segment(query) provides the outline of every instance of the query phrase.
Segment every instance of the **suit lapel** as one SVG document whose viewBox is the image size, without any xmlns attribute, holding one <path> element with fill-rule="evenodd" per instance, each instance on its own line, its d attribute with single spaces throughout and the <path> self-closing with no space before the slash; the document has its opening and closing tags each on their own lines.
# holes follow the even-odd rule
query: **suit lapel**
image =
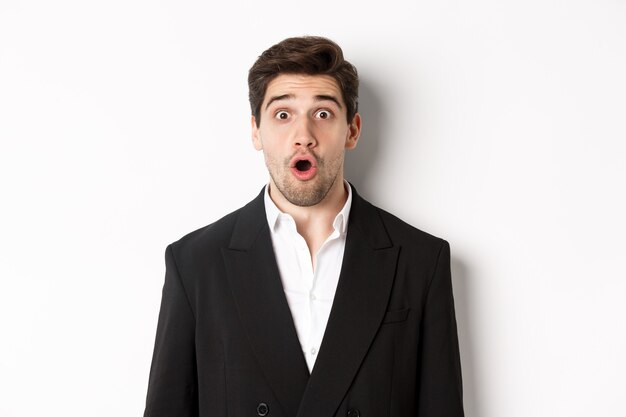
<svg viewBox="0 0 626 417">
<path fill-rule="evenodd" d="M 222 250 L 229 281 L 242 323 L 245 329 L 254 353 L 286 416 L 295 416 L 309 377 L 308 371 L 282 285 L 271 242 L 271 238 L 265 215 L 263 192 L 240 211 L 229 247 Z"/>
<path fill-rule="evenodd" d="M 348 233 L 340 277 L 331 312 L 319 353 L 300 406 L 297 417 L 306 417 L 333 416 L 349 388 L 376 334 L 385 314 L 395 274 L 399 248 L 392 246 L 377 209 L 361 198 L 353 188 L 353 201 L 349 221 Z"/>
</svg>

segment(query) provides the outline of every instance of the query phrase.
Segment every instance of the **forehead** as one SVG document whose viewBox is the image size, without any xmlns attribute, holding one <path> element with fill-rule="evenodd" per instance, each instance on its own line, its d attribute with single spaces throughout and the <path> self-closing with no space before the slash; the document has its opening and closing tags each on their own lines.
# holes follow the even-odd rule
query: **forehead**
<svg viewBox="0 0 626 417">
<path fill-rule="evenodd" d="M 337 82 L 333 77 L 326 75 L 285 74 L 281 74 L 268 83 L 264 99 L 264 104 L 273 97 L 287 95 L 291 95 L 295 98 L 313 98 L 317 96 L 335 96 L 343 105 L 343 100 L 341 90 Z"/>
</svg>

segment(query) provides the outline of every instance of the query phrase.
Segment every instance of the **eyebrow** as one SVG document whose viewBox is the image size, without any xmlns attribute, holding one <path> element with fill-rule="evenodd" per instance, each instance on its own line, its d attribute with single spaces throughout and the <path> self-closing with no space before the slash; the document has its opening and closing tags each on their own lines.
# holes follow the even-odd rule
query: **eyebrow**
<svg viewBox="0 0 626 417">
<path fill-rule="evenodd" d="M 331 101 L 335 103 L 341 110 L 342 107 L 339 101 L 335 96 L 331 95 L 327 95 L 321 94 L 323 95 L 316 95 L 314 98 L 316 102 L 323 101 Z M 266 111 L 273 102 L 277 101 L 294 99 L 296 95 L 290 94 L 282 94 L 284 95 L 275 96 L 269 99 L 269 100 L 265 107 Z"/>
<path fill-rule="evenodd" d="M 329 95 L 316 95 L 315 97 L 315 101 L 331 101 L 335 103 L 341 110 L 342 108 L 342 107 L 339 101 L 335 96 Z"/>
</svg>

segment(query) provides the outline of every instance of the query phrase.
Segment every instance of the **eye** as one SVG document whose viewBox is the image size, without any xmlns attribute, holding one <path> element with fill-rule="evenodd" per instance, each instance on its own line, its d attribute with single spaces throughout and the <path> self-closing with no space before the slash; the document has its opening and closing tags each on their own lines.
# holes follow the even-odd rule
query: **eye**
<svg viewBox="0 0 626 417">
<path fill-rule="evenodd" d="M 323 110 L 319 110 L 315 113 L 315 117 L 319 118 L 320 119 L 328 119 L 332 117 L 332 113 L 330 111 L 321 109 Z"/>
<path fill-rule="evenodd" d="M 282 120 L 285 120 L 289 118 L 289 113 L 285 111 L 278 111 L 277 113 L 276 111 L 275 118 Z"/>
</svg>

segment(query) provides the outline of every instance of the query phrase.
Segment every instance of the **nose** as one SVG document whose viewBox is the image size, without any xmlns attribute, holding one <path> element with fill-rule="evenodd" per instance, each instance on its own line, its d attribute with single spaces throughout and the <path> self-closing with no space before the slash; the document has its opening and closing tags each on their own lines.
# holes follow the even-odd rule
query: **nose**
<svg viewBox="0 0 626 417">
<path fill-rule="evenodd" d="M 293 138 L 294 147 L 298 148 L 303 147 L 307 148 L 311 148 L 315 147 L 317 143 L 313 129 L 312 123 L 308 117 L 302 117 L 295 123 L 294 140 Z"/>
</svg>

